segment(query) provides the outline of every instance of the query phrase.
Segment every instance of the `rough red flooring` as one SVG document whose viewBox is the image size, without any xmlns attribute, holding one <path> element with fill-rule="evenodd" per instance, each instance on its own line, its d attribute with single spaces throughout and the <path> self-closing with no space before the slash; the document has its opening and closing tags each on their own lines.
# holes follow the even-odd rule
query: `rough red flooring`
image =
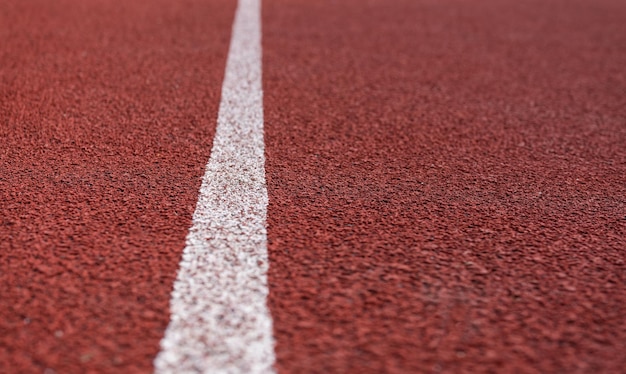
<svg viewBox="0 0 626 374">
<path fill-rule="evenodd" d="M 229 0 L 209 1 L 33 0 L 0 2 L 0 220 L 0 373 L 42 373 L 47 368 L 59 373 L 150 372 L 164 330 L 168 322 L 170 293 L 212 141 L 235 3 Z"/>
<path fill-rule="evenodd" d="M 626 118 L 626 3 L 619 0 L 530 0 L 526 1 L 398 0 L 340 1 L 264 0 L 264 75 L 269 206 L 270 306 L 274 318 L 278 367 L 282 373 L 374 373 L 457 372 L 532 373 L 623 372 L 626 362 Z"/>
<path fill-rule="evenodd" d="M 626 3 L 618 0 L 467 1 L 457 0 L 264 0 L 264 73 L 269 206 L 270 304 L 274 319 L 279 372 L 369 372 L 621 372 L 626 365 L 626 266 Z M 169 295 L 211 145 L 235 1 L 28 0 L 0 1 L 0 372 L 149 372 L 168 318 Z"/>
</svg>

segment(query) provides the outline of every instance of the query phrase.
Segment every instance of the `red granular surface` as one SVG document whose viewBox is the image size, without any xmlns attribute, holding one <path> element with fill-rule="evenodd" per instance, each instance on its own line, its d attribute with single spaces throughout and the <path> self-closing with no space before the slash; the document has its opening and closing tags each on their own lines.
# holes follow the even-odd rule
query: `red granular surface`
<svg viewBox="0 0 626 374">
<path fill-rule="evenodd" d="M 529 0 L 525 1 L 389 0 L 264 0 L 264 76 L 269 207 L 270 307 L 273 315 L 278 369 L 284 373 L 374 373 L 457 372 L 531 373 L 622 372 L 626 366 L 626 116 L 626 2 L 619 0 Z"/>
<path fill-rule="evenodd" d="M 0 274 L 0 373 L 41 373 L 48 368 L 60 373 L 150 372 L 164 330 L 169 320 L 168 305 L 172 286 L 211 147 L 235 1 L 104 0 L 0 1 Z"/>
</svg>

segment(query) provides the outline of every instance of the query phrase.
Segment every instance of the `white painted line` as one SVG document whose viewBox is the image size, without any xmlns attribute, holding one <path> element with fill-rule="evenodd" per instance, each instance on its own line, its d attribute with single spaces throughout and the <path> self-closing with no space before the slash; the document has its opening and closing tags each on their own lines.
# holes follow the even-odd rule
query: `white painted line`
<svg viewBox="0 0 626 374">
<path fill-rule="evenodd" d="M 171 321 L 161 342 L 161 350 L 154 362 L 156 373 L 273 373 L 274 354 L 271 317 L 266 304 L 268 292 L 266 273 L 268 268 L 266 229 L 267 195 L 264 166 L 263 111 L 262 105 L 260 0 L 240 0 L 235 17 L 213 147 L 203 180 L 198 201 L 171 300 Z"/>
</svg>

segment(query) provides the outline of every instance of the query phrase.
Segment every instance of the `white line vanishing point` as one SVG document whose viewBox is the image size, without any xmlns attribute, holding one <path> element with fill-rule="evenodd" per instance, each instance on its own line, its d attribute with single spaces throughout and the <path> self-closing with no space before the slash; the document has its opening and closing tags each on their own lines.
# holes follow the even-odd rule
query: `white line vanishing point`
<svg viewBox="0 0 626 374">
<path fill-rule="evenodd" d="M 240 0 L 235 18 L 223 85 L 216 132 L 212 151 L 202 183 L 198 200 L 171 299 L 171 321 L 161 342 L 161 351 L 154 362 L 156 373 L 273 373 L 274 354 L 271 317 L 266 304 L 268 292 L 266 273 L 268 268 L 266 229 L 267 195 L 264 167 L 263 111 L 262 105 L 260 0 Z"/>
</svg>

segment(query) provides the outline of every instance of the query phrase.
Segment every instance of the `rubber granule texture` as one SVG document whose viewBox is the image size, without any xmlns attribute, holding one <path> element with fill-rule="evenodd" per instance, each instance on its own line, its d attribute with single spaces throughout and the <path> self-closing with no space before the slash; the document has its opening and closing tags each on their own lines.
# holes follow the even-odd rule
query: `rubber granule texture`
<svg viewBox="0 0 626 374">
<path fill-rule="evenodd" d="M 123 1 L 36 0 L 0 2 L 0 177 L 0 372 L 31 373 L 119 373 L 150 372 L 168 319 L 170 294 L 212 142 L 235 1 Z"/>
<path fill-rule="evenodd" d="M 437 0 L 306 1 L 265 0 L 264 5 L 264 75 L 266 131 L 270 305 L 274 319 L 278 371 L 285 373 L 373 373 L 458 372 L 529 373 L 621 372 L 626 365 L 626 266 L 626 2 L 614 0 L 485 1 Z"/>
</svg>

